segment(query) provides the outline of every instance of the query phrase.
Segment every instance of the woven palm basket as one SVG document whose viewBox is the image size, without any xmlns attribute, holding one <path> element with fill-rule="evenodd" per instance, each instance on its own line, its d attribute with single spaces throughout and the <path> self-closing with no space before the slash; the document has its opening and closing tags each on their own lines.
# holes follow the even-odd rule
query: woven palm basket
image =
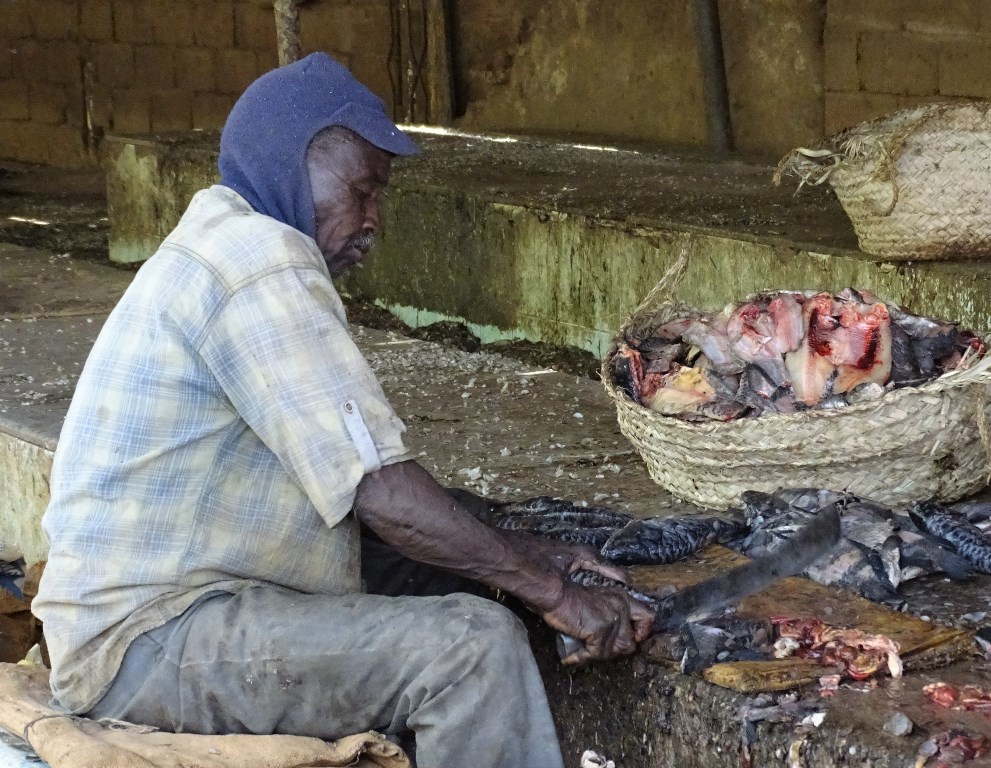
<svg viewBox="0 0 991 768">
<path fill-rule="evenodd" d="M 737 505 L 744 490 L 771 492 L 782 487 L 817 487 L 848 491 L 893 506 L 930 498 L 948 502 L 976 492 L 988 483 L 991 446 L 988 430 L 991 377 L 991 352 L 968 368 L 949 372 L 923 386 L 897 389 L 872 402 L 838 408 L 720 421 L 691 422 L 652 411 L 633 400 L 612 381 L 615 344 L 603 361 L 602 382 L 616 407 L 620 429 L 641 455 L 653 480 L 681 499 L 715 510 Z M 692 311 L 683 305 L 666 303 L 654 308 L 641 307 L 623 328 L 635 327 L 645 332 Z"/>
<path fill-rule="evenodd" d="M 841 131 L 815 149 L 796 149 L 783 158 L 774 177 L 776 184 L 789 171 L 801 177 L 801 184 L 820 184 L 828 180 L 853 225 L 862 251 L 891 260 L 933 260 L 953 258 L 975 258 L 991 254 L 991 101 L 938 102 L 905 110 Z"/>
</svg>

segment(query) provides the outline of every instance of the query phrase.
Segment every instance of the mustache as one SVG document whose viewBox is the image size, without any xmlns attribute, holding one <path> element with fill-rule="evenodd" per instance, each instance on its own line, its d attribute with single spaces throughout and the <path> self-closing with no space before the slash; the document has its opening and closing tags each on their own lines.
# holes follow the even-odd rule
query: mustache
<svg viewBox="0 0 991 768">
<path fill-rule="evenodd" d="M 374 231 L 365 231 L 355 235 L 348 239 L 344 246 L 343 250 L 357 249 L 363 253 L 367 253 L 374 246 L 376 237 Z"/>
</svg>

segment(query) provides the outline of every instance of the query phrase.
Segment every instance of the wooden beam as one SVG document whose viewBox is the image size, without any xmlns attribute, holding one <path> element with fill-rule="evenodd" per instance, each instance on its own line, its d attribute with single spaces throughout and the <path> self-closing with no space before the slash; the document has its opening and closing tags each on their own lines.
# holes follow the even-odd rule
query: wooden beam
<svg viewBox="0 0 991 768">
<path fill-rule="evenodd" d="M 426 76 L 424 82 L 427 99 L 426 122 L 445 126 L 453 121 L 453 89 L 451 51 L 449 32 L 448 0 L 426 0 L 424 5 L 427 49 L 425 66 Z"/>
<path fill-rule="evenodd" d="M 274 0 L 273 5 L 275 17 L 279 65 L 283 66 L 301 59 L 300 27 L 299 16 L 296 0 Z"/>
</svg>

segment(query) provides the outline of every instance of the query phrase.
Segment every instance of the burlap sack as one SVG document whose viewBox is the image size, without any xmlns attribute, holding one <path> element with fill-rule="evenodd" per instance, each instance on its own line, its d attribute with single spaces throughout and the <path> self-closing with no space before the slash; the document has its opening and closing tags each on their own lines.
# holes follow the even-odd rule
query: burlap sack
<svg viewBox="0 0 991 768">
<path fill-rule="evenodd" d="M 0 664 L 0 728 L 25 739 L 30 747 L 53 768 L 302 768 L 309 766 L 364 768 L 410 768 L 411 764 L 401 749 L 374 731 L 353 735 L 332 742 L 309 737 L 236 735 L 216 736 L 168 733 L 126 724 L 97 722 L 86 718 L 63 715 L 49 706 L 50 695 L 47 668 L 35 665 Z"/>
</svg>

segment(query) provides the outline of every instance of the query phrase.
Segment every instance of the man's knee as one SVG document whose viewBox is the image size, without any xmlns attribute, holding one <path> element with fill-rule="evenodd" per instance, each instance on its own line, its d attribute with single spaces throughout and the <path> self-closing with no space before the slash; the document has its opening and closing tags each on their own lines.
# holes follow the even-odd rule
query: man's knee
<svg viewBox="0 0 991 768">
<path fill-rule="evenodd" d="M 495 635 L 509 639 L 516 638 L 525 641 L 528 636 L 523 622 L 510 610 L 501 604 L 489 599 L 473 596 L 465 596 L 472 606 L 470 615 L 474 620 L 474 625 L 486 634 Z"/>
<path fill-rule="evenodd" d="M 466 594 L 457 594 L 442 598 L 448 611 L 448 628 L 457 638 L 455 644 L 461 647 L 471 656 L 477 659 L 498 657 L 501 663 L 506 663 L 513 657 L 530 654 L 527 632 L 521 620 L 511 611 L 495 601 Z"/>
</svg>

